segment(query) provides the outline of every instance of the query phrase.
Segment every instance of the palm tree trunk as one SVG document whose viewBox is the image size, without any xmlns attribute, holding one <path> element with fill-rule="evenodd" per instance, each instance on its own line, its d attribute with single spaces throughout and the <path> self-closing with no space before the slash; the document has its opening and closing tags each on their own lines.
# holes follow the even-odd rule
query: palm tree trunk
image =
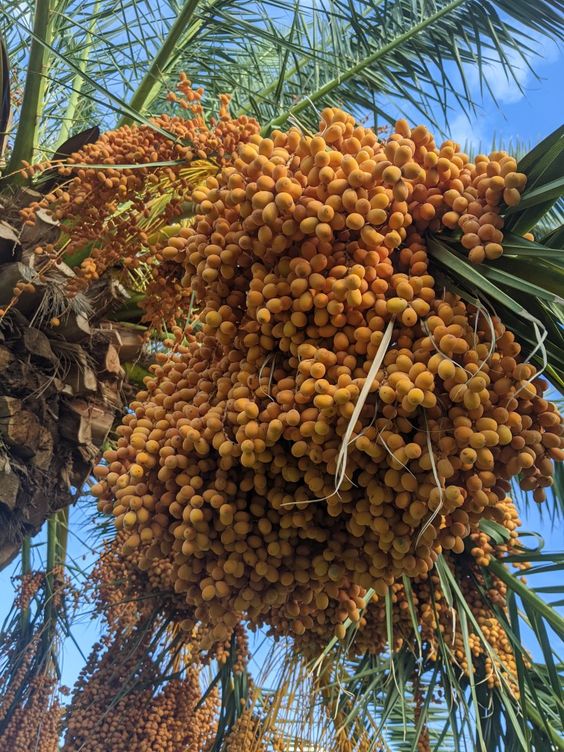
<svg viewBox="0 0 564 752">
<path fill-rule="evenodd" d="M 24 537 L 35 534 L 49 516 L 72 503 L 79 495 L 94 463 L 98 458 L 115 419 L 121 417 L 127 403 L 127 376 L 122 364 L 137 362 L 144 340 L 137 327 L 106 320 L 107 315 L 124 300 L 112 297 L 108 279 L 84 293 L 70 299 L 64 290 L 73 271 L 62 263 L 40 277 L 35 268 L 32 248 L 59 229 L 43 225 L 40 230 L 44 237 L 37 238 L 37 228 L 24 228 L 11 249 L 0 245 L 0 305 L 6 312 L 0 320 L 0 568 L 8 563 L 17 553 Z M 12 306 L 14 286 L 23 279 L 33 283 L 34 288 L 24 292 Z M 5 207 L 2 213 L 14 223 L 18 207 Z"/>
</svg>

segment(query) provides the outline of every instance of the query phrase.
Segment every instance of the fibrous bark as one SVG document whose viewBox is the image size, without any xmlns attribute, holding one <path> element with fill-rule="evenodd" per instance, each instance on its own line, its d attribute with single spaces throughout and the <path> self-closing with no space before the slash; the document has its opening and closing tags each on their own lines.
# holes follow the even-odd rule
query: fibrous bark
<svg viewBox="0 0 564 752">
<path fill-rule="evenodd" d="M 129 326 L 106 320 L 113 306 L 124 302 L 113 298 L 111 287 L 102 281 L 85 295 L 67 296 L 66 286 L 74 271 L 62 263 L 39 275 L 33 249 L 37 244 L 57 236 L 58 228 L 50 224 L 42 228 L 42 233 L 16 230 L 13 206 L 2 212 L 17 241 L 10 246 L 3 242 L 0 263 L 0 307 L 7 311 L 0 321 L 0 568 L 16 555 L 23 536 L 36 533 L 49 515 L 71 503 L 79 494 L 116 418 L 122 414 L 127 403 L 127 384 L 122 362 L 137 360 L 143 347 L 143 336 Z M 22 280 L 32 283 L 35 289 L 22 294 L 15 305 L 11 305 L 15 285 Z"/>
</svg>

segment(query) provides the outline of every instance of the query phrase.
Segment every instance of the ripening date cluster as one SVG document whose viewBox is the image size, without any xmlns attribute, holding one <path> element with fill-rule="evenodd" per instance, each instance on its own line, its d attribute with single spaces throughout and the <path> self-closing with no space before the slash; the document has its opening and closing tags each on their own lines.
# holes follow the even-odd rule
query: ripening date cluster
<svg viewBox="0 0 564 752">
<path fill-rule="evenodd" d="M 62 259 L 86 256 L 74 269 L 77 276 L 69 281 L 66 292 L 71 295 L 103 276 L 108 270 L 121 270 L 127 285 L 135 284 L 135 272 L 141 273 L 146 283 L 158 290 L 162 282 L 165 262 L 159 248 L 160 239 L 167 236 L 190 207 L 193 188 L 208 174 L 214 174 L 226 163 L 237 146 L 258 132 L 258 122 L 246 116 L 232 118 L 229 113 L 229 95 L 221 95 L 217 117 L 205 118 L 202 103 L 203 89 L 194 89 L 185 74 L 180 74 L 179 95 L 171 91 L 169 98 L 182 113 L 161 115 L 142 125 L 128 125 L 103 133 L 97 141 L 72 154 L 61 164 L 39 163 L 26 167 L 25 174 L 32 174 L 51 169 L 56 170 L 58 183 L 42 200 L 31 204 L 22 211 L 24 222 L 33 225 L 44 210 L 61 225 L 61 233 L 58 241 L 35 248 L 40 273 Z M 177 312 L 172 280 L 167 279 L 169 316 L 163 316 L 162 306 L 155 306 L 151 295 L 147 295 L 147 319 L 157 324 Z M 28 288 L 22 281 L 14 292 L 17 297 Z"/>
<path fill-rule="evenodd" d="M 426 232 L 459 229 L 475 261 L 482 251 L 490 260 L 501 254 L 501 202 L 510 203 L 524 182 L 510 156 L 496 154 L 471 161 L 450 141 L 437 148 L 429 131 L 400 122 L 385 144 L 340 110 L 324 110 L 319 134 L 309 137 L 294 129 L 265 138 L 253 135 L 227 167 L 192 193 L 200 211 L 192 224 L 161 243 L 161 252 L 187 294 L 194 295 L 202 330 L 196 335 L 178 330 L 174 354 L 163 354 L 121 425 L 116 448 L 107 452 L 94 490 L 102 510 L 114 514 L 118 530 L 126 532 L 125 555 L 141 546 L 149 557 L 170 559 L 174 591 L 210 629 L 210 639 L 225 640 L 241 618 L 285 634 L 328 637 L 365 609 L 364 593 L 372 587 L 380 599 L 402 576 L 425 581 L 440 553 L 455 556 L 470 553 L 479 564 L 487 564 L 492 548 L 479 526 L 482 519 L 498 521 L 514 535 L 517 524 L 508 495 L 513 477 L 540 502 L 552 483 L 553 461 L 562 459 L 561 419 L 555 406 L 543 396 L 548 385 L 522 357 L 514 336 L 483 305 L 468 303 L 436 283 L 426 245 Z"/>
</svg>

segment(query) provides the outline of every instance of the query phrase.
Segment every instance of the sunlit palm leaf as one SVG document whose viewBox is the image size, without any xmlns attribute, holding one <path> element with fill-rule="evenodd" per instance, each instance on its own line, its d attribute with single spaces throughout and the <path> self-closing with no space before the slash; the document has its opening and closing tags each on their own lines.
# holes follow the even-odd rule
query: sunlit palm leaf
<svg viewBox="0 0 564 752">
<path fill-rule="evenodd" d="M 558 15 L 563 3 L 538 0 L 528 3 L 505 0 L 397 0 L 383 3 L 378 0 L 322 0 L 307 6 L 287 0 L 265 0 L 251 4 L 235 0 L 188 0 L 181 6 L 171 0 L 157 5 L 146 0 L 130 4 L 119 0 L 91 0 L 87 3 L 65 0 L 53 7 L 45 34 L 35 33 L 33 51 L 42 49 L 47 63 L 43 76 L 34 74 L 32 83 L 46 88 L 41 108 L 41 146 L 55 148 L 60 137 L 98 121 L 102 128 L 113 126 L 119 118 L 162 110 L 165 91 L 173 86 L 178 71 L 184 68 L 196 83 L 205 85 L 211 95 L 226 91 L 234 94 L 234 108 L 259 117 L 262 123 L 284 123 L 292 115 L 308 126 L 317 120 L 316 107 L 338 103 L 379 123 L 393 120 L 406 104 L 429 120 L 431 110 L 448 118 L 450 106 L 472 108 L 474 104 L 465 80 L 465 65 L 476 65 L 487 81 L 487 64 L 497 60 L 511 78 L 510 58 L 531 58 L 531 35 L 543 34 L 558 38 L 563 34 Z M 9 1 L 1 9 L 13 66 L 23 71 L 28 63 L 29 27 L 34 3 Z"/>
<path fill-rule="evenodd" d="M 561 231 L 556 227 L 541 241 L 531 241 L 517 235 L 545 221 L 550 224 L 559 212 L 558 203 L 564 194 L 564 182 L 554 178 L 553 165 L 560 169 L 564 153 L 564 129 L 559 129 L 521 159 L 520 167 L 529 177 L 522 204 L 506 212 L 504 248 L 505 252 L 501 259 L 475 266 L 466 260 L 466 253 L 456 238 L 430 238 L 429 249 L 435 261 L 449 275 L 454 275 L 457 285 L 463 287 L 468 294 L 484 298 L 518 337 L 525 349 L 542 368 L 547 367 L 547 373 L 559 388 L 564 388 L 564 310 L 563 306 L 564 276 L 564 245 L 555 248 L 554 242 L 561 239 Z M 545 215 L 550 212 L 553 216 L 546 220 Z"/>
<path fill-rule="evenodd" d="M 417 677 L 420 696 L 419 709 L 429 733 L 430 748 L 434 750 L 462 750 L 470 748 L 486 752 L 563 750 L 564 744 L 559 736 L 564 708 L 562 701 L 562 664 L 551 641 L 550 633 L 562 634 L 564 621 L 534 590 L 509 572 L 501 562 L 493 561 L 491 571 L 503 578 L 509 589 L 509 616 L 499 610 L 484 588 L 476 581 L 476 587 L 487 607 L 497 614 L 499 622 L 515 652 L 518 678 L 522 696 L 519 701 L 503 682 L 494 687 L 487 685 L 483 663 L 477 661 L 469 678 L 456 669 L 456 658 L 449 645 L 438 632 L 440 651 L 436 660 L 419 662 L 406 646 L 390 656 L 367 656 L 350 660 L 336 653 L 333 659 L 332 690 L 325 698 L 333 714 L 338 712 L 353 734 L 354 722 L 377 729 L 391 749 L 416 751 L 423 720 L 418 723 L 414 711 L 413 677 Z M 484 636 L 449 567 L 438 566 L 442 586 L 458 615 L 465 644 L 471 629 L 494 658 L 496 653 Z M 549 554 L 537 553 L 522 555 L 540 563 L 528 570 L 533 585 L 535 573 L 563 567 L 563 562 Z M 543 657 L 545 663 L 533 662 L 521 644 L 521 630 L 526 627 L 533 634 L 533 641 L 528 641 L 535 654 Z"/>
<path fill-rule="evenodd" d="M 2 157 L 4 152 L 7 141 L 7 134 L 11 111 L 10 92 L 10 72 L 8 55 L 4 39 L 0 34 L 0 157 Z"/>
</svg>

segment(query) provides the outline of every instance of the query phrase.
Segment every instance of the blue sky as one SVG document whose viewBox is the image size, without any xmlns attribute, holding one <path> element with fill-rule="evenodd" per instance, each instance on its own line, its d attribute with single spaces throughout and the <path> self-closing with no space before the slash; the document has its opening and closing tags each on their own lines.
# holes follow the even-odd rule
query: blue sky
<svg viewBox="0 0 564 752">
<path fill-rule="evenodd" d="M 488 150 L 495 139 L 508 144 L 511 140 L 533 145 L 564 122 L 564 102 L 562 80 L 564 72 L 562 55 L 552 43 L 543 46 L 543 58 L 538 58 L 534 66 L 538 78 L 520 65 L 516 73 L 525 92 L 521 93 L 515 84 L 507 81 L 501 66 L 491 65 L 488 71 L 488 77 L 497 100 L 497 106 L 487 93 L 481 103 L 478 115 L 469 121 L 463 114 L 451 120 L 450 132 L 457 141 L 468 144 L 474 149 Z M 563 527 L 561 523 L 554 529 L 546 516 L 542 521 L 534 510 L 530 516 L 523 516 L 525 529 L 540 530 L 545 538 L 546 550 L 561 550 Z M 86 613 L 75 626 L 74 635 L 84 652 L 88 653 L 91 645 L 98 636 L 98 625 Z M 77 648 L 69 643 L 65 648 L 63 663 L 63 680 L 71 685 L 82 665 L 82 659 Z M 8 609 L 12 598 L 10 578 L 14 571 L 15 565 L 0 573 L 0 625 Z M 86 555 L 85 564 L 92 559 L 88 549 L 80 539 L 71 534 L 70 543 L 70 554 L 78 559 Z M 88 537 L 88 531 L 84 528 L 85 516 L 82 510 L 73 510 L 72 517 L 82 537 Z M 475 73 L 470 73 L 469 79 L 475 98 L 480 101 L 479 79 Z M 531 584 L 540 586 L 543 575 L 539 575 Z M 421 117 L 414 117 L 414 122 L 421 122 Z M 555 584 L 544 579 L 542 584 Z"/>
<path fill-rule="evenodd" d="M 532 70 L 525 64 L 518 53 L 508 53 L 515 78 L 508 78 L 501 63 L 493 62 L 484 66 L 484 75 L 491 89 L 491 94 L 485 85 L 481 91 L 479 71 L 476 67 L 466 66 L 466 80 L 477 110 L 468 117 L 464 112 L 457 113 L 454 106 L 446 125 L 437 112 L 432 112 L 437 121 L 452 138 L 473 152 L 490 151 L 494 142 L 503 144 L 509 147 L 513 144 L 524 144 L 533 146 L 564 122 L 564 99 L 562 95 L 563 53 L 554 42 L 547 40 L 531 39 L 531 45 L 538 53 L 530 59 Z M 403 108 L 402 113 L 412 124 L 424 123 L 433 131 L 437 130 L 409 105 L 402 101 L 388 103 L 387 111 L 391 112 L 394 105 Z M 454 79 L 458 75 L 453 64 L 451 72 Z"/>
<path fill-rule="evenodd" d="M 486 74 L 497 101 L 497 106 L 486 91 L 478 115 L 470 120 L 463 114 L 454 118 L 451 123 L 451 135 L 461 143 L 468 142 L 475 148 L 481 145 L 485 149 L 489 148 L 494 139 L 500 139 L 504 143 L 524 141 L 534 145 L 564 122 L 564 106 L 562 78 L 564 72 L 562 53 L 552 41 L 544 40 L 539 49 L 539 55 L 533 62 L 535 74 L 513 55 L 514 71 L 523 90 L 522 92 L 513 80 L 508 80 L 501 65 L 493 64 L 486 67 Z M 477 72 L 472 69 L 469 74 L 469 82 L 473 93 L 478 99 L 480 94 L 480 84 Z"/>
</svg>

